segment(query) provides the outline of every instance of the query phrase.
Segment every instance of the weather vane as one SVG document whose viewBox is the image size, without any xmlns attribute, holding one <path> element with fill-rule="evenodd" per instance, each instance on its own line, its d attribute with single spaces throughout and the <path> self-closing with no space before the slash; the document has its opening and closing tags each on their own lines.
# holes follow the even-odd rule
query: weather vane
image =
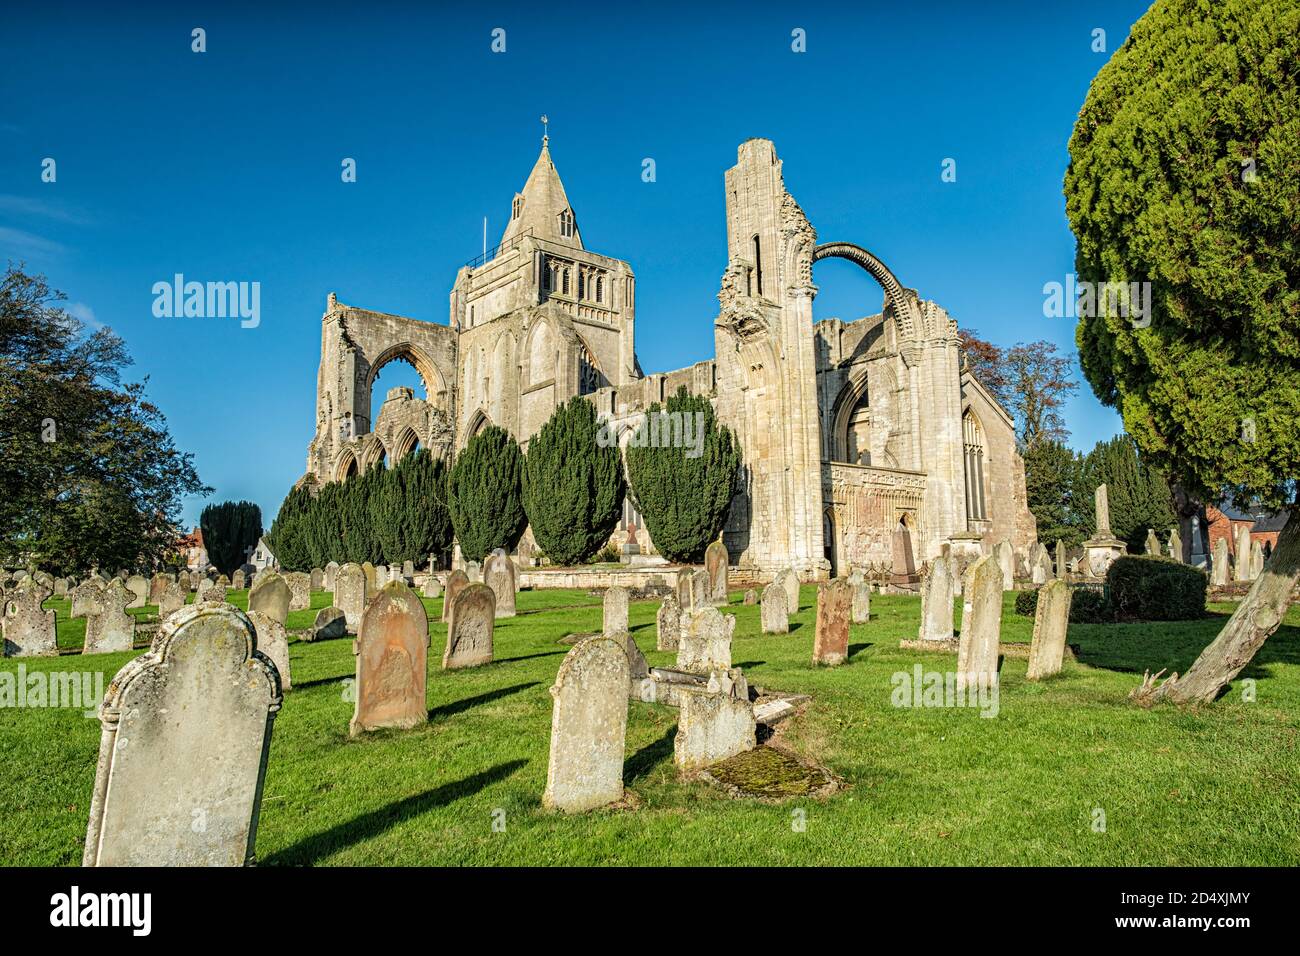
<svg viewBox="0 0 1300 956">
<path fill-rule="evenodd" d="M 547 114 L 542 114 L 540 118 L 544 128 L 543 143 L 544 147 L 548 141 L 548 124 L 549 122 Z"/>
</svg>

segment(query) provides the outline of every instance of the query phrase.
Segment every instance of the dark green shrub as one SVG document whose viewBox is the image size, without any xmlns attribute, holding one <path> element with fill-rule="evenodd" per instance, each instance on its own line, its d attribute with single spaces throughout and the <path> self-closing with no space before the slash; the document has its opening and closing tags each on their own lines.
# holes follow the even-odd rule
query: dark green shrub
<svg viewBox="0 0 1300 956">
<path fill-rule="evenodd" d="M 201 514 L 200 523 L 204 545 L 210 561 L 222 573 L 229 575 L 244 563 L 246 555 L 262 535 L 261 513 L 258 504 L 246 501 L 227 501 L 206 506 Z"/>
<path fill-rule="evenodd" d="M 1207 577 L 1202 571 L 1169 558 L 1152 556 L 1123 556 L 1113 562 L 1107 572 L 1107 582 L 1111 607 L 1117 617 L 1142 620 L 1189 620 L 1202 617 L 1205 612 Z"/>
<path fill-rule="evenodd" d="M 1104 623 L 1113 619 L 1113 612 L 1103 592 L 1088 588 L 1073 588 L 1072 593 L 1069 619 L 1071 623 Z"/>
<path fill-rule="evenodd" d="M 1020 591 L 1016 594 L 1015 603 L 1015 613 L 1021 616 L 1030 617 L 1034 617 L 1036 613 L 1037 602 L 1038 598 L 1038 589 Z"/>
</svg>

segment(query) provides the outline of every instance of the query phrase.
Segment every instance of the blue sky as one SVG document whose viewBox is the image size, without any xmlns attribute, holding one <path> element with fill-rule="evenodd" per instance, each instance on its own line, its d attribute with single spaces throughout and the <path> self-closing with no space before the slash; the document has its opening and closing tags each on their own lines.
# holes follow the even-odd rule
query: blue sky
<svg viewBox="0 0 1300 956">
<path fill-rule="evenodd" d="M 795 4 L 630 5 L 625 9 L 496 4 L 480 11 L 426 4 L 373 2 L 272 8 L 272 4 L 171 4 L 160 6 L 25 4 L 6 11 L 0 78 L 0 256 L 22 260 L 68 294 L 74 312 L 121 334 L 180 448 L 190 451 L 215 500 L 248 498 L 260 504 L 268 527 L 288 486 L 302 474 L 312 432 L 321 317 L 330 290 L 350 304 L 446 323 L 448 294 L 458 266 L 481 251 L 483 216 L 493 245 L 540 147 L 540 113 L 549 114 L 552 152 L 589 248 L 630 261 L 638 276 L 638 355 L 646 372 L 674 369 L 712 356 L 718 281 L 726 263 L 722 177 L 744 139 L 759 135 L 775 141 L 788 184 L 824 240 L 856 241 L 881 257 L 904 283 L 947 308 L 958 323 L 1003 346 L 1046 337 L 1073 355 L 1073 320 L 1043 318 L 1043 284 L 1072 272 L 1074 248 L 1061 198 L 1068 138 L 1091 79 L 1147 6 L 1140 2 L 1069 4 L 860 4 L 828 11 Z M 243 329 L 235 319 L 154 317 L 151 288 L 178 273 L 199 281 L 259 281 L 261 325 Z M 818 265 L 816 316 L 854 318 L 880 310 L 881 290 L 852 265 L 831 260 Z M 1074 446 L 1087 447 L 1121 429 L 1083 383 L 1066 410 Z M 375 389 L 418 383 L 413 371 L 393 363 Z M 206 29 L 207 53 L 190 51 L 194 27 Z M 341 182 L 341 162 L 356 159 L 357 182 Z M 505 29 L 506 52 L 492 53 L 491 32 Z M 46 157 L 57 162 L 57 181 L 40 181 Z M 806 53 L 790 50 L 795 28 L 806 31 Z M 655 159 L 657 182 L 640 178 L 644 158 Z M 955 159 L 957 182 L 941 181 L 942 163 Z M 1106 30 L 1106 53 L 1091 51 L 1096 28 Z M 205 502 L 194 498 L 183 516 L 192 525 Z"/>
</svg>

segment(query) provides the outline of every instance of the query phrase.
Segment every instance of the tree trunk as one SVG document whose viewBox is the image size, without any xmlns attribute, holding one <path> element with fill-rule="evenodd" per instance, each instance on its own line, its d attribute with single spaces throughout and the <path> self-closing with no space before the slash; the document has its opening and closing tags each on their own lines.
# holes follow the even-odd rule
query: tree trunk
<svg viewBox="0 0 1300 956">
<path fill-rule="evenodd" d="M 1163 700 L 1181 704 L 1214 701 L 1220 692 L 1252 659 L 1264 642 L 1279 626 L 1287 608 L 1293 589 L 1300 578 L 1300 519 L 1294 516 L 1300 509 L 1293 507 L 1292 516 L 1280 534 L 1275 548 L 1263 571 L 1215 640 L 1205 648 L 1189 670 L 1180 678 L 1176 673 L 1157 687 L 1156 677 L 1147 676 L 1141 686 L 1129 695 L 1138 703 L 1147 706 Z"/>
</svg>

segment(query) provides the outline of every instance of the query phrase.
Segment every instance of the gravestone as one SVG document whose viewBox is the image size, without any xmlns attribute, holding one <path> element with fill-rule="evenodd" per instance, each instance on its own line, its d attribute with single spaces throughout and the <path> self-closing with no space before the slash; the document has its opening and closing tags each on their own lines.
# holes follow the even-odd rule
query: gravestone
<svg viewBox="0 0 1300 956">
<path fill-rule="evenodd" d="M 423 596 L 427 598 L 434 599 L 442 596 L 442 586 L 437 576 L 431 573 L 425 582 L 423 588 Z"/>
<path fill-rule="evenodd" d="M 502 551 L 488 555 L 483 570 L 484 583 L 492 589 L 495 597 L 495 617 L 500 618 L 514 617 L 516 613 L 515 601 L 517 585 L 517 574 L 515 566 L 509 555 Z"/>
<path fill-rule="evenodd" d="M 334 595 L 334 605 L 344 613 L 349 633 L 358 633 L 367 603 L 366 577 L 363 568 L 359 565 L 349 562 L 341 567 L 336 576 Z"/>
<path fill-rule="evenodd" d="M 427 617 L 420 599 L 401 582 L 391 582 L 370 601 L 361 618 L 358 635 L 354 643 L 356 661 L 355 710 L 348 732 L 353 736 L 381 728 L 409 729 L 427 722 L 426 683 L 429 638 Z M 353 565 L 345 565 L 342 574 Z"/>
<path fill-rule="evenodd" d="M 1251 550 L 1251 576 L 1252 580 L 1257 578 L 1262 575 L 1265 564 L 1262 542 L 1258 540 L 1253 540 Z"/>
<path fill-rule="evenodd" d="M 851 622 L 855 624 L 861 624 L 868 623 L 870 618 L 870 585 L 864 578 L 861 571 L 855 571 L 850 576 L 849 580 L 852 591 Z"/>
<path fill-rule="evenodd" d="M 319 591 L 324 589 L 324 571 L 320 568 L 313 568 L 309 575 L 309 586 L 311 591 Z"/>
<path fill-rule="evenodd" d="M 69 588 L 68 579 L 61 577 L 55 579 L 54 584 L 52 589 L 54 596 L 61 598 L 66 598 Z"/>
<path fill-rule="evenodd" d="M 746 606 L 753 606 L 757 604 L 758 600 L 758 596 L 757 591 L 753 588 L 749 588 L 744 592 L 743 603 Z"/>
<path fill-rule="evenodd" d="M 410 583 L 413 578 L 415 571 L 413 560 L 407 559 L 402 563 L 402 576 L 407 583 Z"/>
<path fill-rule="evenodd" d="M 1066 561 L 1066 553 L 1064 544 L 1061 539 L 1057 539 L 1055 547 L 1055 575 L 1057 578 L 1064 579 L 1068 578 L 1069 572 Z"/>
<path fill-rule="evenodd" d="M 486 584 L 466 583 L 449 601 L 451 609 L 448 626 L 448 636 L 443 659 L 443 669 L 453 669 L 471 667 L 489 663 L 493 660 L 493 640 L 495 595 Z"/>
<path fill-rule="evenodd" d="M 690 568 L 683 568 L 678 573 L 676 579 L 676 594 L 679 605 L 683 613 L 690 611 L 692 607 L 692 590 L 691 583 L 693 572 Z"/>
<path fill-rule="evenodd" d="M 681 630 L 681 619 L 682 611 L 679 603 L 675 595 L 669 594 L 665 598 L 656 614 L 656 649 L 662 651 L 673 651 L 679 649 Z"/>
<path fill-rule="evenodd" d="M 331 592 L 335 591 L 336 580 L 336 576 L 340 566 L 336 561 L 329 561 L 323 570 L 323 585 L 325 590 Z"/>
<path fill-rule="evenodd" d="M 726 671 L 731 668 L 731 643 L 736 623 L 735 617 L 730 614 L 723 614 L 714 607 L 707 607 L 701 610 L 685 613 L 678 648 L 677 669 L 692 673 L 709 673 L 716 670 Z"/>
<path fill-rule="evenodd" d="M 187 594 L 192 593 L 194 589 L 194 584 L 192 576 L 188 570 L 181 570 L 178 575 L 178 581 L 184 588 Z"/>
<path fill-rule="evenodd" d="M 444 621 L 449 621 L 452 603 L 459 592 L 472 583 L 464 571 L 457 569 L 450 572 L 447 577 L 442 616 Z"/>
<path fill-rule="evenodd" d="M 1056 674 L 1061 670 L 1068 626 L 1069 612 L 1072 594 L 1068 584 L 1062 581 L 1054 581 L 1038 590 L 1034 627 L 1027 674 L 1027 680 L 1038 680 Z"/>
<path fill-rule="evenodd" d="M 147 603 L 151 605 L 158 606 L 165 587 L 169 580 L 174 580 L 173 576 L 160 572 L 151 576 Z"/>
<path fill-rule="evenodd" d="M 249 593 L 247 602 L 249 611 L 257 611 L 284 625 L 291 605 L 292 597 L 291 588 L 282 576 L 272 571 L 265 571 L 258 574 Z"/>
<path fill-rule="evenodd" d="M 377 593 L 378 589 L 377 576 L 377 572 L 375 567 L 371 562 L 367 561 L 360 565 L 365 578 L 365 593 L 369 595 Z"/>
<path fill-rule="evenodd" d="M 1236 534 L 1236 546 L 1234 556 L 1234 564 L 1235 580 L 1239 582 L 1249 581 L 1253 579 L 1251 556 L 1251 548 L 1250 525 L 1243 522 L 1238 528 Z"/>
<path fill-rule="evenodd" d="M 997 683 L 999 641 L 1002 607 L 1002 572 L 995 559 L 990 556 L 978 561 L 968 569 L 965 600 L 968 610 L 964 610 L 959 644 L 956 681 L 958 691 L 971 684 L 988 687 Z"/>
<path fill-rule="evenodd" d="M 274 665 L 280 678 L 281 690 L 288 692 L 291 688 L 291 682 L 288 639 L 284 625 L 259 611 L 250 611 L 247 615 L 255 630 L 257 650 L 266 656 Z"/>
<path fill-rule="evenodd" d="M 1226 536 L 1221 536 L 1215 540 L 1213 548 L 1213 562 L 1211 583 L 1215 586 L 1224 586 L 1229 583 L 1230 565 L 1228 550 L 1228 541 Z"/>
<path fill-rule="evenodd" d="M 800 586 L 797 574 L 793 569 L 786 569 L 779 572 L 775 580 L 781 584 L 787 595 L 787 614 L 793 615 L 799 611 L 799 590 Z"/>
<path fill-rule="evenodd" d="M 716 606 L 726 605 L 728 598 L 728 575 L 729 553 L 720 539 L 707 545 L 704 557 L 704 569 L 707 576 L 708 591 L 707 596 L 710 603 Z"/>
<path fill-rule="evenodd" d="M 149 651 L 126 664 L 111 681 L 100 709 L 102 734 L 83 860 L 85 866 L 236 866 L 254 863 L 257 823 L 273 721 L 283 700 L 275 667 L 257 651 L 254 628 L 244 613 L 229 605 L 195 605 L 178 612 L 160 628 Z"/>
<path fill-rule="evenodd" d="M 189 595 L 187 591 L 179 581 L 167 581 L 162 592 L 158 597 L 157 604 L 160 621 L 165 621 L 178 610 L 186 605 L 186 601 Z"/>
<path fill-rule="evenodd" d="M 108 653 L 132 650 L 134 639 L 135 618 L 124 610 L 134 597 L 125 587 L 119 578 L 114 578 L 109 583 L 95 582 L 92 588 L 84 593 L 84 604 L 80 605 L 74 597 L 72 615 L 87 617 L 83 654 Z"/>
<path fill-rule="evenodd" d="M 1014 569 L 1015 561 L 1014 552 L 1009 541 L 1004 540 L 996 545 L 994 551 L 1002 576 L 1002 591 L 1014 590 Z"/>
<path fill-rule="evenodd" d="M 311 580 L 309 574 L 302 572 L 291 572 L 283 576 L 285 581 L 288 585 L 291 593 L 291 598 L 289 606 L 290 611 L 309 609 L 311 604 Z"/>
<path fill-rule="evenodd" d="M 346 616 L 338 607 L 331 606 L 322 609 L 317 613 L 313 625 L 306 638 L 310 641 L 333 639 L 345 637 L 348 632 Z"/>
<path fill-rule="evenodd" d="M 838 665 L 847 661 L 849 631 L 852 603 L 852 588 L 848 581 L 841 578 L 819 586 L 817 594 L 816 622 L 814 639 L 813 664 Z"/>
<path fill-rule="evenodd" d="M 230 579 L 223 573 L 216 575 L 215 582 L 222 590 L 224 599 L 224 592 L 230 588 Z"/>
<path fill-rule="evenodd" d="M 1161 552 L 1159 540 L 1153 529 L 1149 529 L 1145 541 L 1145 553 L 1150 556 L 1159 556 Z"/>
<path fill-rule="evenodd" d="M 765 586 L 763 590 L 760 609 L 761 629 L 763 634 L 785 634 L 789 632 L 788 617 L 789 595 L 782 583 L 775 581 Z"/>
<path fill-rule="evenodd" d="M 3 657 L 57 656 L 56 615 L 53 610 L 45 611 L 41 605 L 53 592 L 52 588 L 30 578 L 3 592 Z"/>
<path fill-rule="evenodd" d="M 234 571 L 231 576 L 231 587 L 236 590 L 242 590 L 246 588 L 248 584 L 248 576 L 242 567 Z"/>
<path fill-rule="evenodd" d="M 143 608 L 148 602 L 148 595 L 149 585 L 147 580 L 139 575 L 130 575 L 125 582 L 127 589 L 133 594 L 127 609 Z"/>
<path fill-rule="evenodd" d="M 754 749 L 756 745 L 756 726 L 752 705 L 748 697 L 687 687 L 680 697 L 678 730 L 674 740 L 674 763 L 682 773 L 698 770 L 743 752 Z"/>
<path fill-rule="evenodd" d="M 1168 545 L 1168 553 L 1171 558 L 1183 564 L 1183 544 L 1179 530 L 1176 526 L 1175 528 L 1171 529 Z"/>
<path fill-rule="evenodd" d="M 606 589 L 603 601 L 603 635 L 611 637 L 615 637 L 628 632 L 628 593 L 626 589 L 617 586 Z"/>
<path fill-rule="evenodd" d="M 954 579 L 952 558 L 941 555 L 932 562 L 930 572 L 922 582 L 920 640 L 951 641 L 954 635 L 953 624 Z"/>
<path fill-rule="evenodd" d="M 479 562 L 475 561 L 466 562 L 465 569 L 465 573 L 470 583 L 481 583 L 481 567 Z"/>
<path fill-rule="evenodd" d="M 699 570 L 692 573 L 690 580 L 691 594 L 691 611 L 697 611 L 710 606 L 715 606 L 712 596 L 712 582 L 707 571 Z"/>
<path fill-rule="evenodd" d="M 560 666 L 551 692 L 553 705 L 550 752 L 543 806 L 551 810 L 582 812 L 615 803 L 623 798 L 623 773 L 630 673 L 626 653 L 620 640 L 601 636 L 580 641 L 569 650 Z"/>
</svg>

